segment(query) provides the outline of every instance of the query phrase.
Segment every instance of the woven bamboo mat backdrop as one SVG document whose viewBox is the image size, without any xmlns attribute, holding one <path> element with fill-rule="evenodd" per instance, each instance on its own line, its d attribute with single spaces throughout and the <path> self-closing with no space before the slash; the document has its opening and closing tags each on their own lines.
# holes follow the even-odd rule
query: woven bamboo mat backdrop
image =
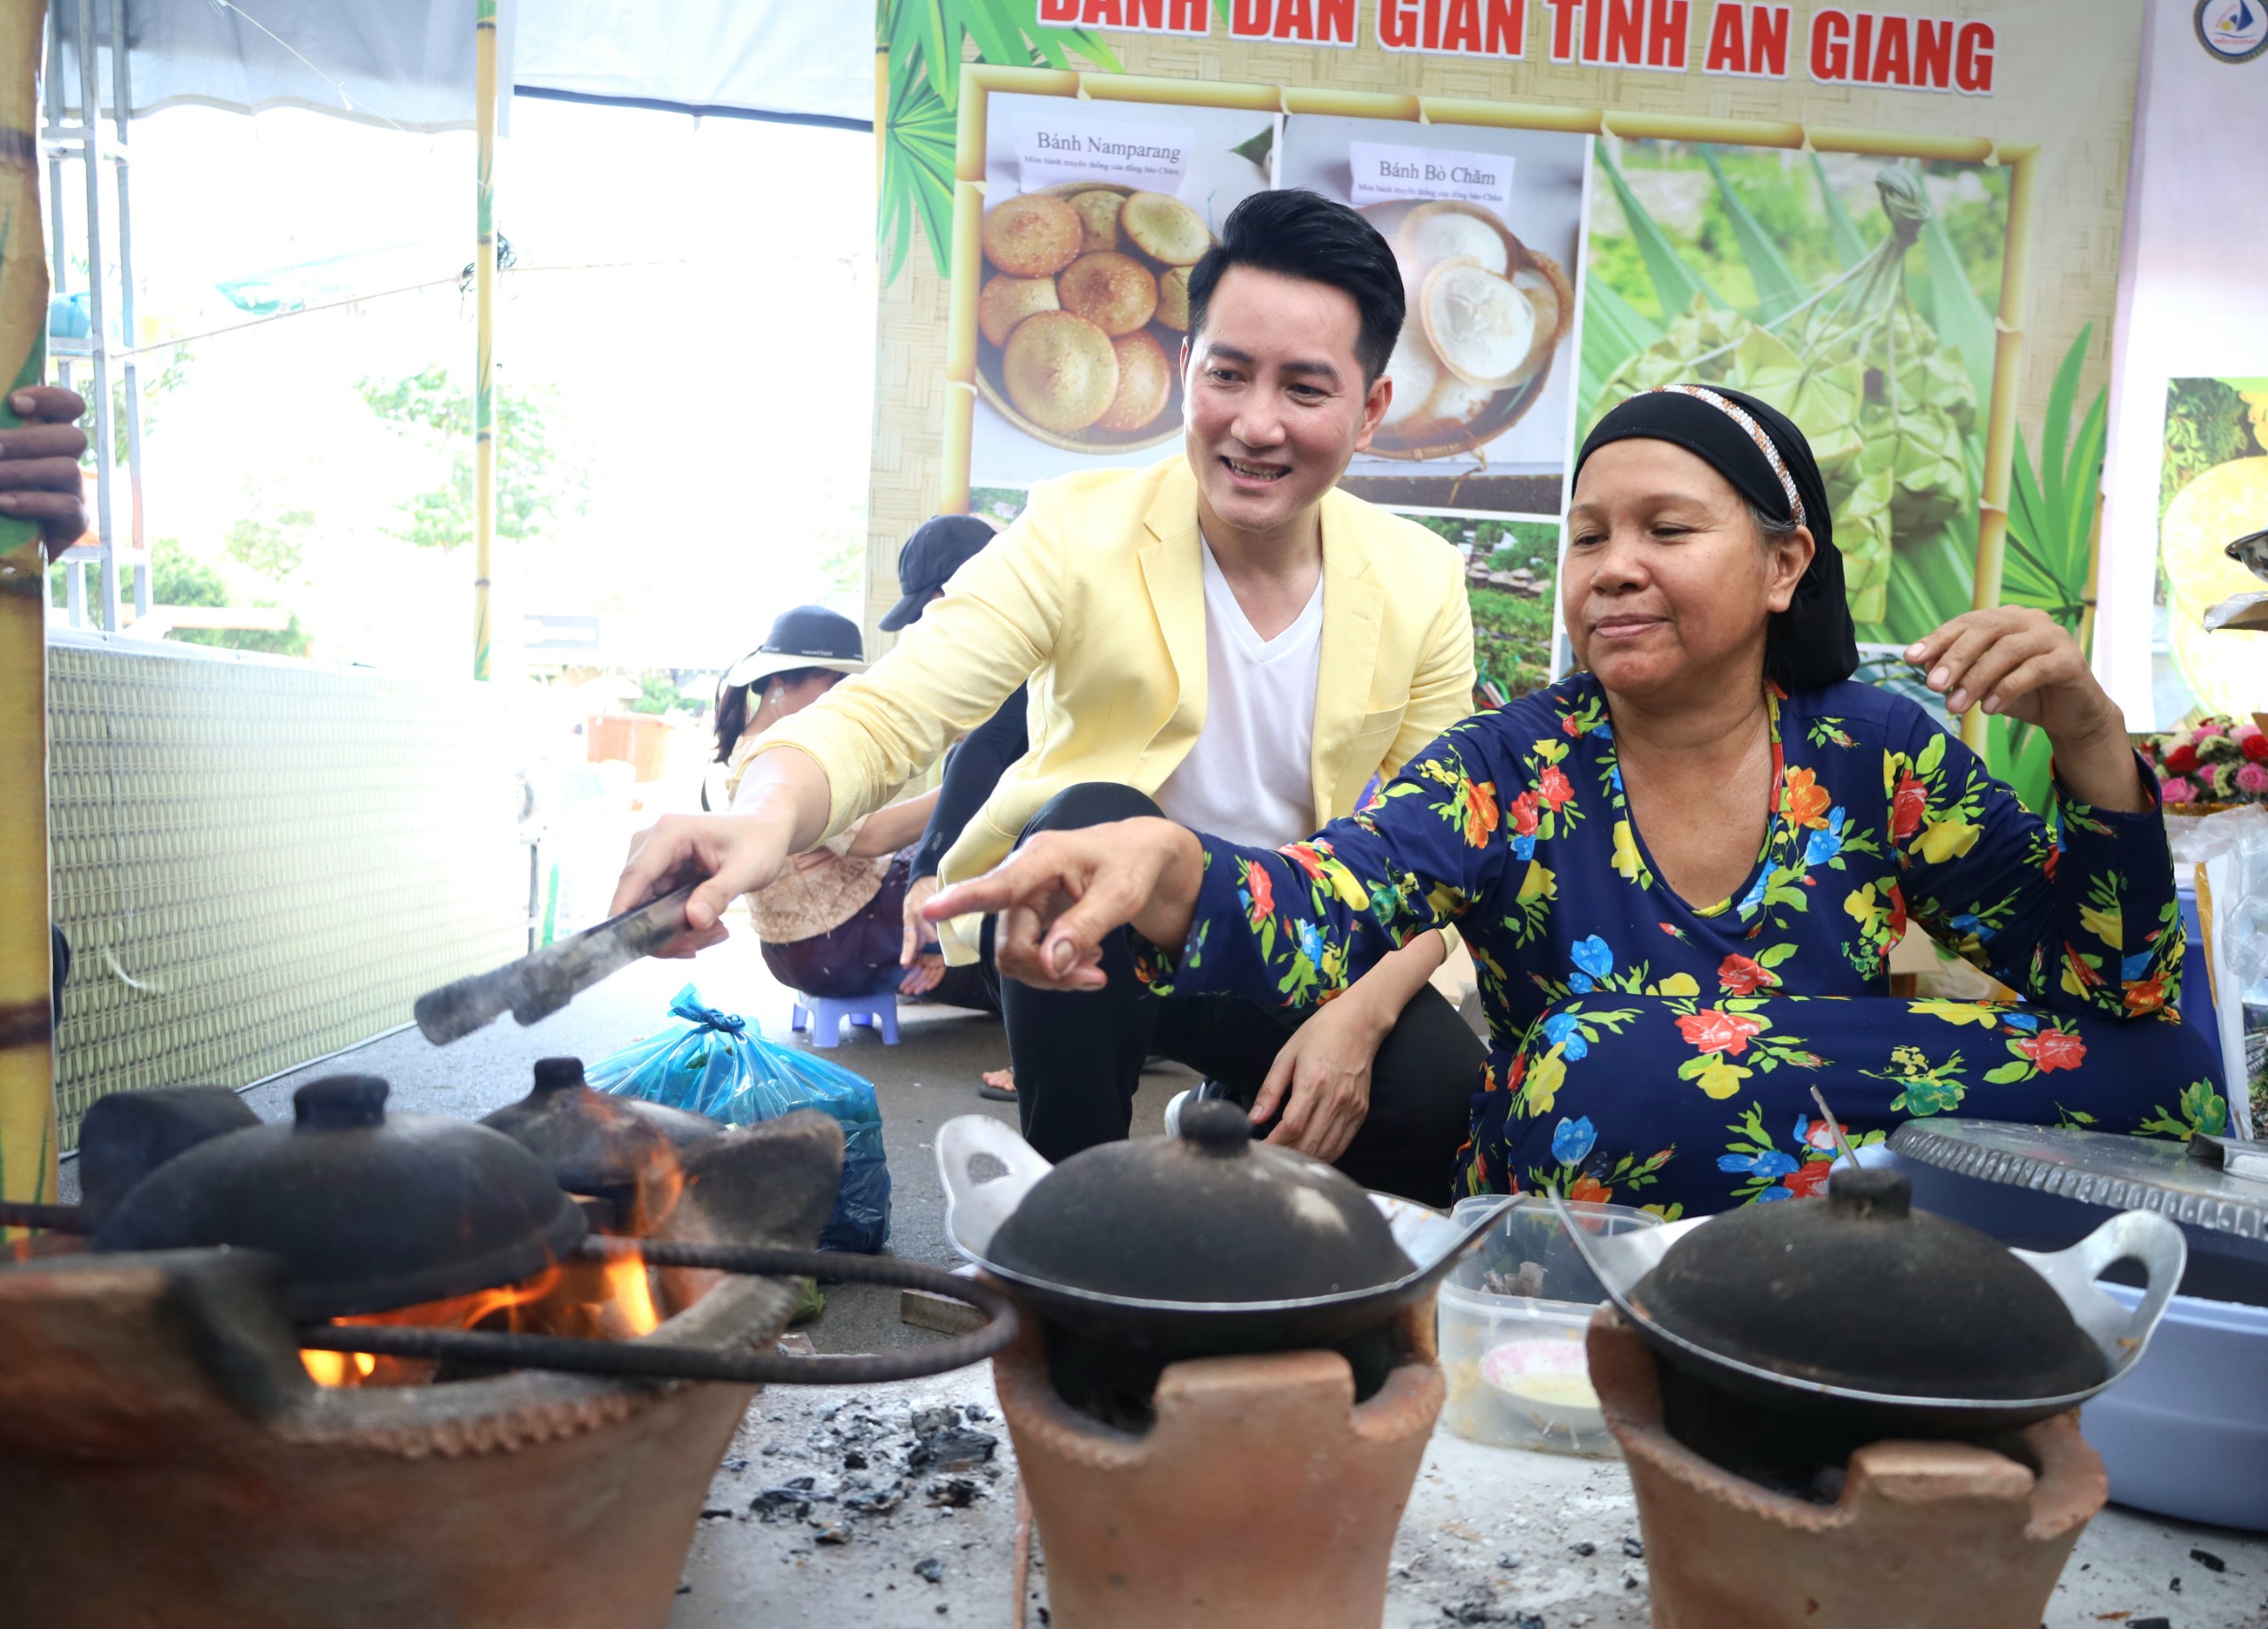
<svg viewBox="0 0 2268 1629">
<path fill-rule="evenodd" d="M 525 950 L 526 862 L 515 834 L 514 786 L 493 700 L 478 687 L 416 682 L 179 646 L 137 649 L 60 636 L 49 648 L 53 911 L 74 956 L 58 1036 L 58 1124 L 67 1151 L 86 1106 L 105 1093 L 188 1082 L 241 1086 L 407 1022 L 415 997 L 428 988 L 507 960 Z"/>
</svg>

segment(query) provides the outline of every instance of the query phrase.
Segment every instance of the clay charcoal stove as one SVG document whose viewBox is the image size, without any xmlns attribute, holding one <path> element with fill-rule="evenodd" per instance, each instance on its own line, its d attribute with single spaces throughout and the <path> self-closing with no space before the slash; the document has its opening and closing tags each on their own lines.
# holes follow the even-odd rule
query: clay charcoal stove
<svg viewBox="0 0 2268 1629">
<path fill-rule="evenodd" d="M 841 1130 L 817 1113 L 680 1139 L 633 1120 L 632 1203 L 579 1201 L 542 1157 L 499 1129 L 450 1119 L 386 1114 L 384 1081 L 341 1075 L 300 1089 L 292 1125 L 244 1125 L 207 1100 L 111 1112 L 131 1178 L 101 1209 L 0 1207 L 0 1221 L 50 1228 L 0 1272 L 0 1520 L 14 1538 L 8 1605 L 43 1629 L 104 1629 L 143 1621 L 180 1629 L 325 1629 L 377 1623 L 608 1629 L 664 1624 L 709 1479 L 758 1384 L 771 1379 L 889 1380 L 973 1361 L 1014 1333 L 999 1321 L 967 1339 L 875 1358 L 774 1355 L 841 1177 Z M 998 1296 L 910 1264 L 830 1254 L 831 1276 L 913 1284 L 1002 1308 Z M 529 1534 L 543 1534 L 541 1566 L 529 1565 Z"/>
</svg>

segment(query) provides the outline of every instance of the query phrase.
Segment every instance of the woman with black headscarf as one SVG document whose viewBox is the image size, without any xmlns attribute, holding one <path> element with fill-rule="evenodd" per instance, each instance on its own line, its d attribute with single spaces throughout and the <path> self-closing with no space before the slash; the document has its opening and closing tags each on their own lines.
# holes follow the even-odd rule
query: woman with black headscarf
<svg viewBox="0 0 2268 1629">
<path fill-rule="evenodd" d="M 2162 817 L 2117 711 L 2066 633 L 2039 613 L 2005 607 L 1961 617 L 1905 652 L 1956 714 L 1977 705 L 2039 726 L 2055 747 L 2060 820 L 2052 831 L 1916 704 L 1849 679 L 1858 657 L 1821 481 L 1800 431 L 1767 404 L 1734 392 L 1680 384 L 1632 398 L 1603 418 L 1578 459 L 1561 604 L 1579 671 L 1559 684 L 1451 728 L 1360 812 L 1278 852 L 1242 849 L 1156 820 L 1047 835 L 987 876 L 939 896 L 930 913 L 1006 910 L 996 951 L 1001 971 L 1038 984 L 1092 988 L 1104 934 L 1131 925 L 1138 973 L 1160 990 L 1314 1002 L 1410 935 L 1455 921 L 1475 957 L 1493 1043 L 1453 1185 L 1472 1192 L 1542 1188 L 1690 1214 L 1819 1191 L 1834 1149 L 1810 1094 L 1820 1086 L 1853 1141 L 1876 1142 L 1904 1118 L 1940 1113 L 2175 1135 L 2225 1126 L 2214 1050 L 2176 1020 L 2183 940 Z M 1910 919 L 2021 993 L 2016 1004 L 1890 998 L 1887 955 Z"/>
</svg>

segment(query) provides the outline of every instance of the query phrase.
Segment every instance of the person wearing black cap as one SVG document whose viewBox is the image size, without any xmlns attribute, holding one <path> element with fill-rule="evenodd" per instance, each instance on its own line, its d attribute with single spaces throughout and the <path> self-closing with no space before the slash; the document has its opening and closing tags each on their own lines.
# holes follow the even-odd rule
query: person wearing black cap
<svg viewBox="0 0 2268 1629">
<path fill-rule="evenodd" d="M 1689 1214 L 1820 1192 L 1838 1140 L 1813 1102 L 1819 1087 L 1852 1143 L 1876 1143 L 1903 1119 L 1939 1113 L 2175 1136 L 2226 1128 L 2217 1051 L 2177 1020 L 2184 940 L 2155 787 L 2070 637 L 2040 611 L 2003 607 L 1960 616 L 1905 652 L 1954 715 L 1979 707 L 2040 729 L 2054 749 L 2060 831 L 2052 831 L 1930 714 L 1907 698 L 1850 681 L 1858 655 L 1821 472 L 1796 425 L 1755 397 L 1707 385 L 1673 385 L 1634 397 L 1605 415 L 1582 447 L 1573 490 L 1561 609 L 1580 671 L 1558 684 L 1457 725 L 1414 758 L 1365 810 L 1280 851 L 1239 846 L 1154 818 L 1045 836 L 978 880 L 941 892 L 929 911 L 1004 911 L 998 969 L 1045 988 L 1094 989 L 1112 936 L 1127 933 L 1135 975 L 1169 995 L 1325 996 L 1407 936 L 1456 920 L 1474 952 L 1492 1038 L 1459 1179 L 1470 1192 L 1540 1190 Z M 1889 997 L 1888 951 L 1912 919 L 2015 990 L 2016 1001 L 1907 1001 Z"/>
<path fill-rule="evenodd" d="M 913 842 L 932 811 L 935 792 L 879 810 L 798 859 L 768 887 L 746 896 L 766 966 L 785 985 L 807 996 L 841 999 L 869 993 L 894 973 Z M 863 640 L 856 623 L 822 606 L 801 606 L 780 614 L 763 643 L 733 664 L 718 684 L 715 763 L 735 766 L 762 732 L 811 705 L 847 676 L 864 671 Z M 710 806 L 710 787 L 703 784 L 703 807 Z"/>
<path fill-rule="evenodd" d="M 714 704 L 714 765 L 729 767 L 742 740 L 751 740 L 769 725 L 810 705 L 844 677 L 866 670 L 861 632 L 849 618 L 819 605 L 792 608 L 777 617 L 764 642 L 735 662 L 719 679 Z M 712 795 L 712 787 L 705 778 L 700 795 L 703 811 L 730 800 Z"/>
</svg>

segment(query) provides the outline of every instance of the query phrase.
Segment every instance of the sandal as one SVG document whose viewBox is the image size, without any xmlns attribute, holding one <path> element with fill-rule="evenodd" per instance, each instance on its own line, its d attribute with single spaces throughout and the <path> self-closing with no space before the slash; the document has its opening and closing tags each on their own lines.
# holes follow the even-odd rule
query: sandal
<svg viewBox="0 0 2268 1629">
<path fill-rule="evenodd" d="M 1014 1102 L 1018 1100 L 1012 1068 L 984 1072 L 980 1078 L 978 1091 L 980 1098 L 991 1101 Z"/>
</svg>

